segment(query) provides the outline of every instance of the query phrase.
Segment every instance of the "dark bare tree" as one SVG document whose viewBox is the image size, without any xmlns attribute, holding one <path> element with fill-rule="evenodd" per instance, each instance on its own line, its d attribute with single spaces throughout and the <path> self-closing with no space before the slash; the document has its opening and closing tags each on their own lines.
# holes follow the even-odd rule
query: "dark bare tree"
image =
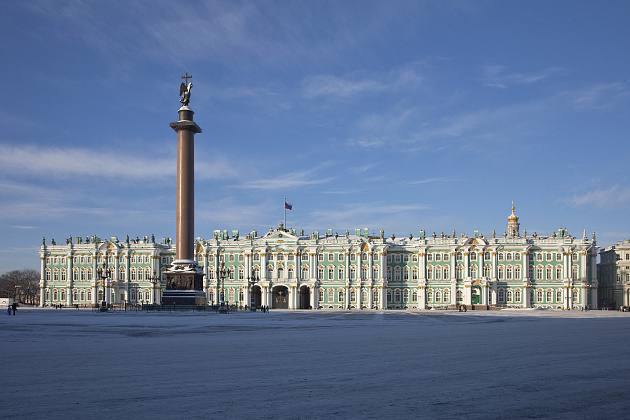
<svg viewBox="0 0 630 420">
<path fill-rule="evenodd" d="M 34 270 L 14 270 L 0 275 L 0 296 L 7 297 L 14 297 L 18 303 L 37 304 L 39 300 L 39 285 L 40 273 Z"/>
</svg>

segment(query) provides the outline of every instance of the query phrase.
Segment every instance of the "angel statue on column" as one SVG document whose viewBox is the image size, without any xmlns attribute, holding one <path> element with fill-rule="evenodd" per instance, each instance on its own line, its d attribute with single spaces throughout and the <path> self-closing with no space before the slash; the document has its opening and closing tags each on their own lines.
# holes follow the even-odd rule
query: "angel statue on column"
<svg viewBox="0 0 630 420">
<path fill-rule="evenodd" d="M 188 106 L 190 99 L 191 92 L 192 86 L 192 82 L 187 82 L 189 83 L 182 82 L 180 85 L 180 104 L 181 102 L 183 106 Z"/>
</svg>

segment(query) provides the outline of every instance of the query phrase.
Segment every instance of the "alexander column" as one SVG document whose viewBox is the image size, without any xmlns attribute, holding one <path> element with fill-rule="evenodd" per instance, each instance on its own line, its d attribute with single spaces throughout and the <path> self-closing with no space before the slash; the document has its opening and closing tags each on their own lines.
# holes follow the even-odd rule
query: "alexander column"
<svg viewBox="0 0 630 420">
<path fill-rule="evenodd" d="M 194 134 L 201 133 L 201 129 L 193 120 L 193 111 L 188 107 L 191 95 L 192 83 L 188 81 L 193 77 L 186 73 L 180 86 L 180 101 L 182 105 L 178 111 L 178 121 L 170 123 L 170 127 L 177 132 L 176 207 L 176 257 L 171 266 L 165 273 L 166 279 L 166 289 L 162 297 L 162 305 L 205 305 L 206 299 L 203 290 L 203 272 L 194 259 Z"/>
</svg>

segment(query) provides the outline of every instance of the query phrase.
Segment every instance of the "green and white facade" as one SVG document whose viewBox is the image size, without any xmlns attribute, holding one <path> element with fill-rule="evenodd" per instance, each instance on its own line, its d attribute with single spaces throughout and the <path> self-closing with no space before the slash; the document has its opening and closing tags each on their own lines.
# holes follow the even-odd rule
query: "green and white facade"
<svg viewBox="0 0 630 420">
<path fill-rule="evenodd" d="M 242 237 L 237 231 L 215 231 L 211 239 L 198 239 L 195 248 L 196 260 L 204 269 L 204 287 L 209 305 L 224 302 L 241 306 L 250 305 L 292 309 L 409 309 L 454 308 L 456 304 L 484 307 L 499 307 L 576 309 L 597 307 L 597 248 L 595 238 L 575 238 L 563 228 L 548 236 L 520 234 L 517 215 L 512 210 L 505 235 L 427 235 L 422 230 L 417 237 L 388 237 L 368 234 L 367 230 L 356 230 L 354 234 L 313 233 L 308 236 L 280 226 L 260 236 L 255 231 Z M 120 241 L 114 237 L 107 241 L 94 237 L 84 240 L 68 240 L 65 245 L 42 245 L 40 252 L 42 305 L 93 305 L 104 299 L 110 304 L 137 303 L 158 303 L 165 285 L 163 273 L 174 258 L 174 246 L 167 241 L 160 243 L 148 238 Z M 111 275 L 104 279 L 97 275 L 98 267 L 108 267 Z"/>
</svg>

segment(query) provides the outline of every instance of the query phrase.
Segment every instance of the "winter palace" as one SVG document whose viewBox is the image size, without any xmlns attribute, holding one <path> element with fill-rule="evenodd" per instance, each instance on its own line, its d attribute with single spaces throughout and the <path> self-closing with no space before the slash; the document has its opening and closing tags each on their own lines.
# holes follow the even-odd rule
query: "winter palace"
<svg viewBox="0 0 630 420">
<path fill-rule="evenodd" d="M 520 232 L 518 219 L 513 208 L 503 235 L 427 235 L 421 230 L 417 237 L 385 237 L 382 230 L 379 235 L 370 235 L 366 229 L 336 235 L 330 229 L 323 235 L 317 232 L 307 235 L 279 226 L 262 235 L 254 231 L 242 237 L 237 231 L 215 231 L 211 240 L 197 239 L 195 249 L 196 259 L 204 271 L 204 288 L 209 304 L 227 303 L 242 306 L 248 305 L 292 309 L 409 309 L 453 308 L 462 304 L 475 309 L 497 307 L 533 307 L 567 309 L 596 308 L 598 301 L 596 238 L 576 238 L 562 228 L 547 236 Z M 110 304 L 159 303 L 165 285 L 162 273 L 173 260 L 175 246 L 168 238 L 157 244 L 153 237 L 119 240 L 115 236 L 106 241 L 94 236 L 90 238 L 68 238 L 65 245 L 43 243 L 40 249 L 42 305 L 94 305 L 103 300 Z"/>
</svg>

